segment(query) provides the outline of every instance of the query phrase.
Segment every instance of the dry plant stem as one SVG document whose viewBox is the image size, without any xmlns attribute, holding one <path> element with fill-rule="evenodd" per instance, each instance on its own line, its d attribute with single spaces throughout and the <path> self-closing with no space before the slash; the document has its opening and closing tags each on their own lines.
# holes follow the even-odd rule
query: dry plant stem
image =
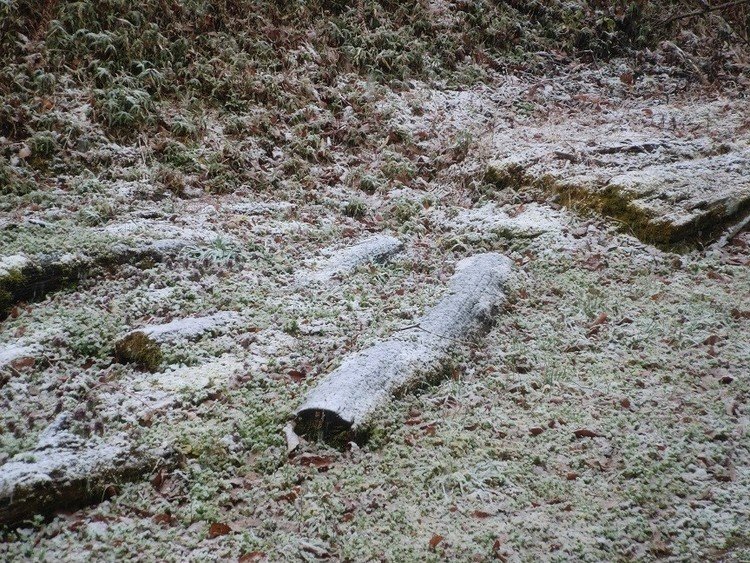
<svg viewBox="0 0 750 563">
<path fill-rule="evenodd" d="M 663 21 L 658 25 L 664 26 L 677 21 L 706 14 L 711 12 L 723 10 L 737 6 L 750 3 L 750 0 L 737 0 L 713 6 L 708 6 L 701 9 L 674 16 Z"/>
</svg>

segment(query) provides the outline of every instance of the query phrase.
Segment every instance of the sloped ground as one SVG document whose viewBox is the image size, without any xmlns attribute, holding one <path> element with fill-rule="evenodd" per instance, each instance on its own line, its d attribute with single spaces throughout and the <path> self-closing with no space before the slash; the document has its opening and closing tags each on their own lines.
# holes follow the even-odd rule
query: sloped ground
<svg viewBox="0 0 750 563">
<path fill-rule="evenodd" d="M 346 108 L 335 115 L 310 102 L 288 125 L 261 106 L 233 114 L 207 110 L 192 142 L 142 135 L 136 140 L 111 141 L 107 127 L 86 109 L 86 97 L 68 88 L 56 95 L 54 112 L 60 120 L 76 120 L 80 137 L 94 139 L 95 150 L 64 148 L 72 163 L 88 159 L 92 170 L 39 165 L 48 185 L 10 199 L 1 237 L 4 268 L 43 253 L 76 258 L 106 255 L 111 249 L 165 241 L 170 250 L 161 262 L 148 259 L 94 266 L 71 288 L 50 293 L 40 302 L 15 305 L 0 326 L 0 461 L 29 459 L 46 428 L 67 415 L 67 432 L 89 445 L 127 438 L 134 448 L 173 452 L 132 483 L 113 475 L 95 505 L 6 529 L 0 553 L 7 559 L 288 560 L 520 560 L 701 559 L 741 561 L 749 558 L 750 462 L 748 406 L 750 359 L 750 235 L 744 230 L 723 248 L 705 247 L 714 236 L 660 249 L 632 235 L 628 222 L 590 198 L 569 199 L 548 178 L 605 177 L 682 162 L 707 175 L 703 161 L 747 154 L 750 124 L 743 88 L 729 85 L 713 93 L 666 72 L 669 50 L 652 55 L 665 70 L 631 77 L 632 60 L 561 67 L 555 75 L 494 74 L 483 84 L 458 88 L 413 79 L 398 89 L 353 75 L 338 87 Z M 282 429 L 315 381 L 338 366 L 344 356 L 406 327 L 441 296 L 455 264 L 462 258 L 487 250 L 503 252 L 516 264 L 505 307 L 487 337 L 458 345 L 446 379 L 398 398 L 378 415 L 368 442 L 339 450 L 308 442 L 288 456 Z M 161 344 L 159 361 L 148 370 L 115 361 L 115 342 L 134 329 L 233 310 L 232 323 Z M 380 263 L 362 264 L 326 276 L 337 253 L 375 234 L 395 236 L 405 247 Z M 715 167 L 732 181 L 705 187 L 709 195 L 745 193 L 750 169 Z M 498 179 L 496 163 L 515 155 L 525 168 Z M 21 175 L 24 146 L 40 149 L 29 139 L 8 144 Z"/>
</svg>

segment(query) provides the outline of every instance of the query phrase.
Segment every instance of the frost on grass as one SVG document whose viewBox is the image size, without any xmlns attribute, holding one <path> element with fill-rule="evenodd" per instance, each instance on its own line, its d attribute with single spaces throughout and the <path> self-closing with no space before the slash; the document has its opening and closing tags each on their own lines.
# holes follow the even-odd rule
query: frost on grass
<svg viewBox="0 0 750 563">
<path fill-rule="evenodd" d="M 45 514 L 60 508 L 77 507 L 106 497 L 114 492 L 118 484 L 135 478 L 156 468 L 167 452 L 144 451 L 138 448 L 123 434 L 110 437 L 105 440 L 86 441 L 67 430 L 69 414 L 62 414 L 42 433 L 34 450 L 17 455 L 0 467 L 0 524 L 14 524 L 38 514 Z"/>
<path fill-rule="evenodd" d="M 536 185 L 558 192 L 563 203 L 591 208 L 617 220 L 646 242 L 664 244 L 709 240 L 719 234 L 723 227 L 750 212 L 750 182 L 747 175 L 750 164 L 746 135 L 736 138 L 730 143 L 719 143 L 704 134 L 702 125 L 694 115 L 682 115 L 681 119 L 697 121 L 691 125 L 691 138 L 681 131 L 653 133 L 653 120 L 649 123 L 635 109 L 615 111 L 599 121 L 577 123 L 580 129 L 577 140 L 567 134 L 569 123 L 536 125 L 496 135 L 493 142 L 499 157 L 487 169 L 486 180 L 500 188 Z M 716 104 L 696 105 L 695 114 L 702 114 L 704 119 L 731 121 Z M 643 112 L 650 115 L 668 108 L 644 108 Z"/>
<path fill-rule="evenodd" d="M 504 297 L 501 289 L 511 270 L 510 259 L 495 253 L 487 253 L 468 258 L 459 263 L 449 285 L 448 294 L 425 315 L 417 319 L 413 326 L 346 359 L 343 364 L 324 379 L 314 388 L 296 412 L 298 429 L 305 434 L 321 432 L 325 439 L 339 440 L 338 434 L 349 430 L 358 431 L 367 423 L 368 418 L 396 392 L 412 385 L 422 377 L 428 378 L 440 370 L 451 348 L 489 322 Z"/>
</svg>

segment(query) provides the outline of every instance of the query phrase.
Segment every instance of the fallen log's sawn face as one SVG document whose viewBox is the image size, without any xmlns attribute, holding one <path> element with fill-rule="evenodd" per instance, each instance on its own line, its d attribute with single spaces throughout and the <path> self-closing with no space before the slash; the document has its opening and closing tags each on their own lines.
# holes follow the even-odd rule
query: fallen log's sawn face
<svg viewBox="0 0 750 563">
<path fill-rule="evenodd" d="M 357 432 L 366 426 L 368 418 L 395 393 L 439 371 L 453 346 L 487 326 L 497 308 L 504 299 L 502 288 L 511 271 L 511 260 L 497 253 L 487 253 L 474 256 L 461 261 L 450 281 L 447 295 L 427 313 L 416 321 L 413 326 L 346 359 L 341 366 L 324 378 L 310 393 L 296 412 L 296 429 L 300 434 L 322 433 L 324 439 L 337 439 L 336 435 L 349 430 Z"/>
</svg>

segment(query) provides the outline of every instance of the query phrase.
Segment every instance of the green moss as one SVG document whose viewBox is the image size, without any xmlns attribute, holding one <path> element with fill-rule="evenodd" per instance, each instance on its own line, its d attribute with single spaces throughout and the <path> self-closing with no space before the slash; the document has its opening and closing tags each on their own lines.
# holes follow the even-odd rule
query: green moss
<svg viewBox="0 0 750 563">
<path fill-rule="evenodd" d="M 140 332 L 135 332 L 120 340 L 115 346 L 115 356 L 117 361 L 123 363 L 135 363 L 139 368 L 151 371 L 156 371 L 162 363 L 163 355 L 159 345 L 152 339 Z"/>
<path fill-rule="evenodd" d="M 500 190 L 510 187 L 519 187 L 525 185 L 528 181 L 525 171 L 525 169 L 522 165 L 515 163 L 507 164 L 501 163 L 491 165 L 487 168 L 484 178 L 484 183 L 489 184 Z"/>
<path fill-rule="evenodd" d="M 26 285 L 27 281 L 22 271 L 18 269 L 12 269 L 0 278 L 0 319 L 5 318 L 9 313 L 13 305 L 16 301 L 16 294 Z"/>
</svg>

